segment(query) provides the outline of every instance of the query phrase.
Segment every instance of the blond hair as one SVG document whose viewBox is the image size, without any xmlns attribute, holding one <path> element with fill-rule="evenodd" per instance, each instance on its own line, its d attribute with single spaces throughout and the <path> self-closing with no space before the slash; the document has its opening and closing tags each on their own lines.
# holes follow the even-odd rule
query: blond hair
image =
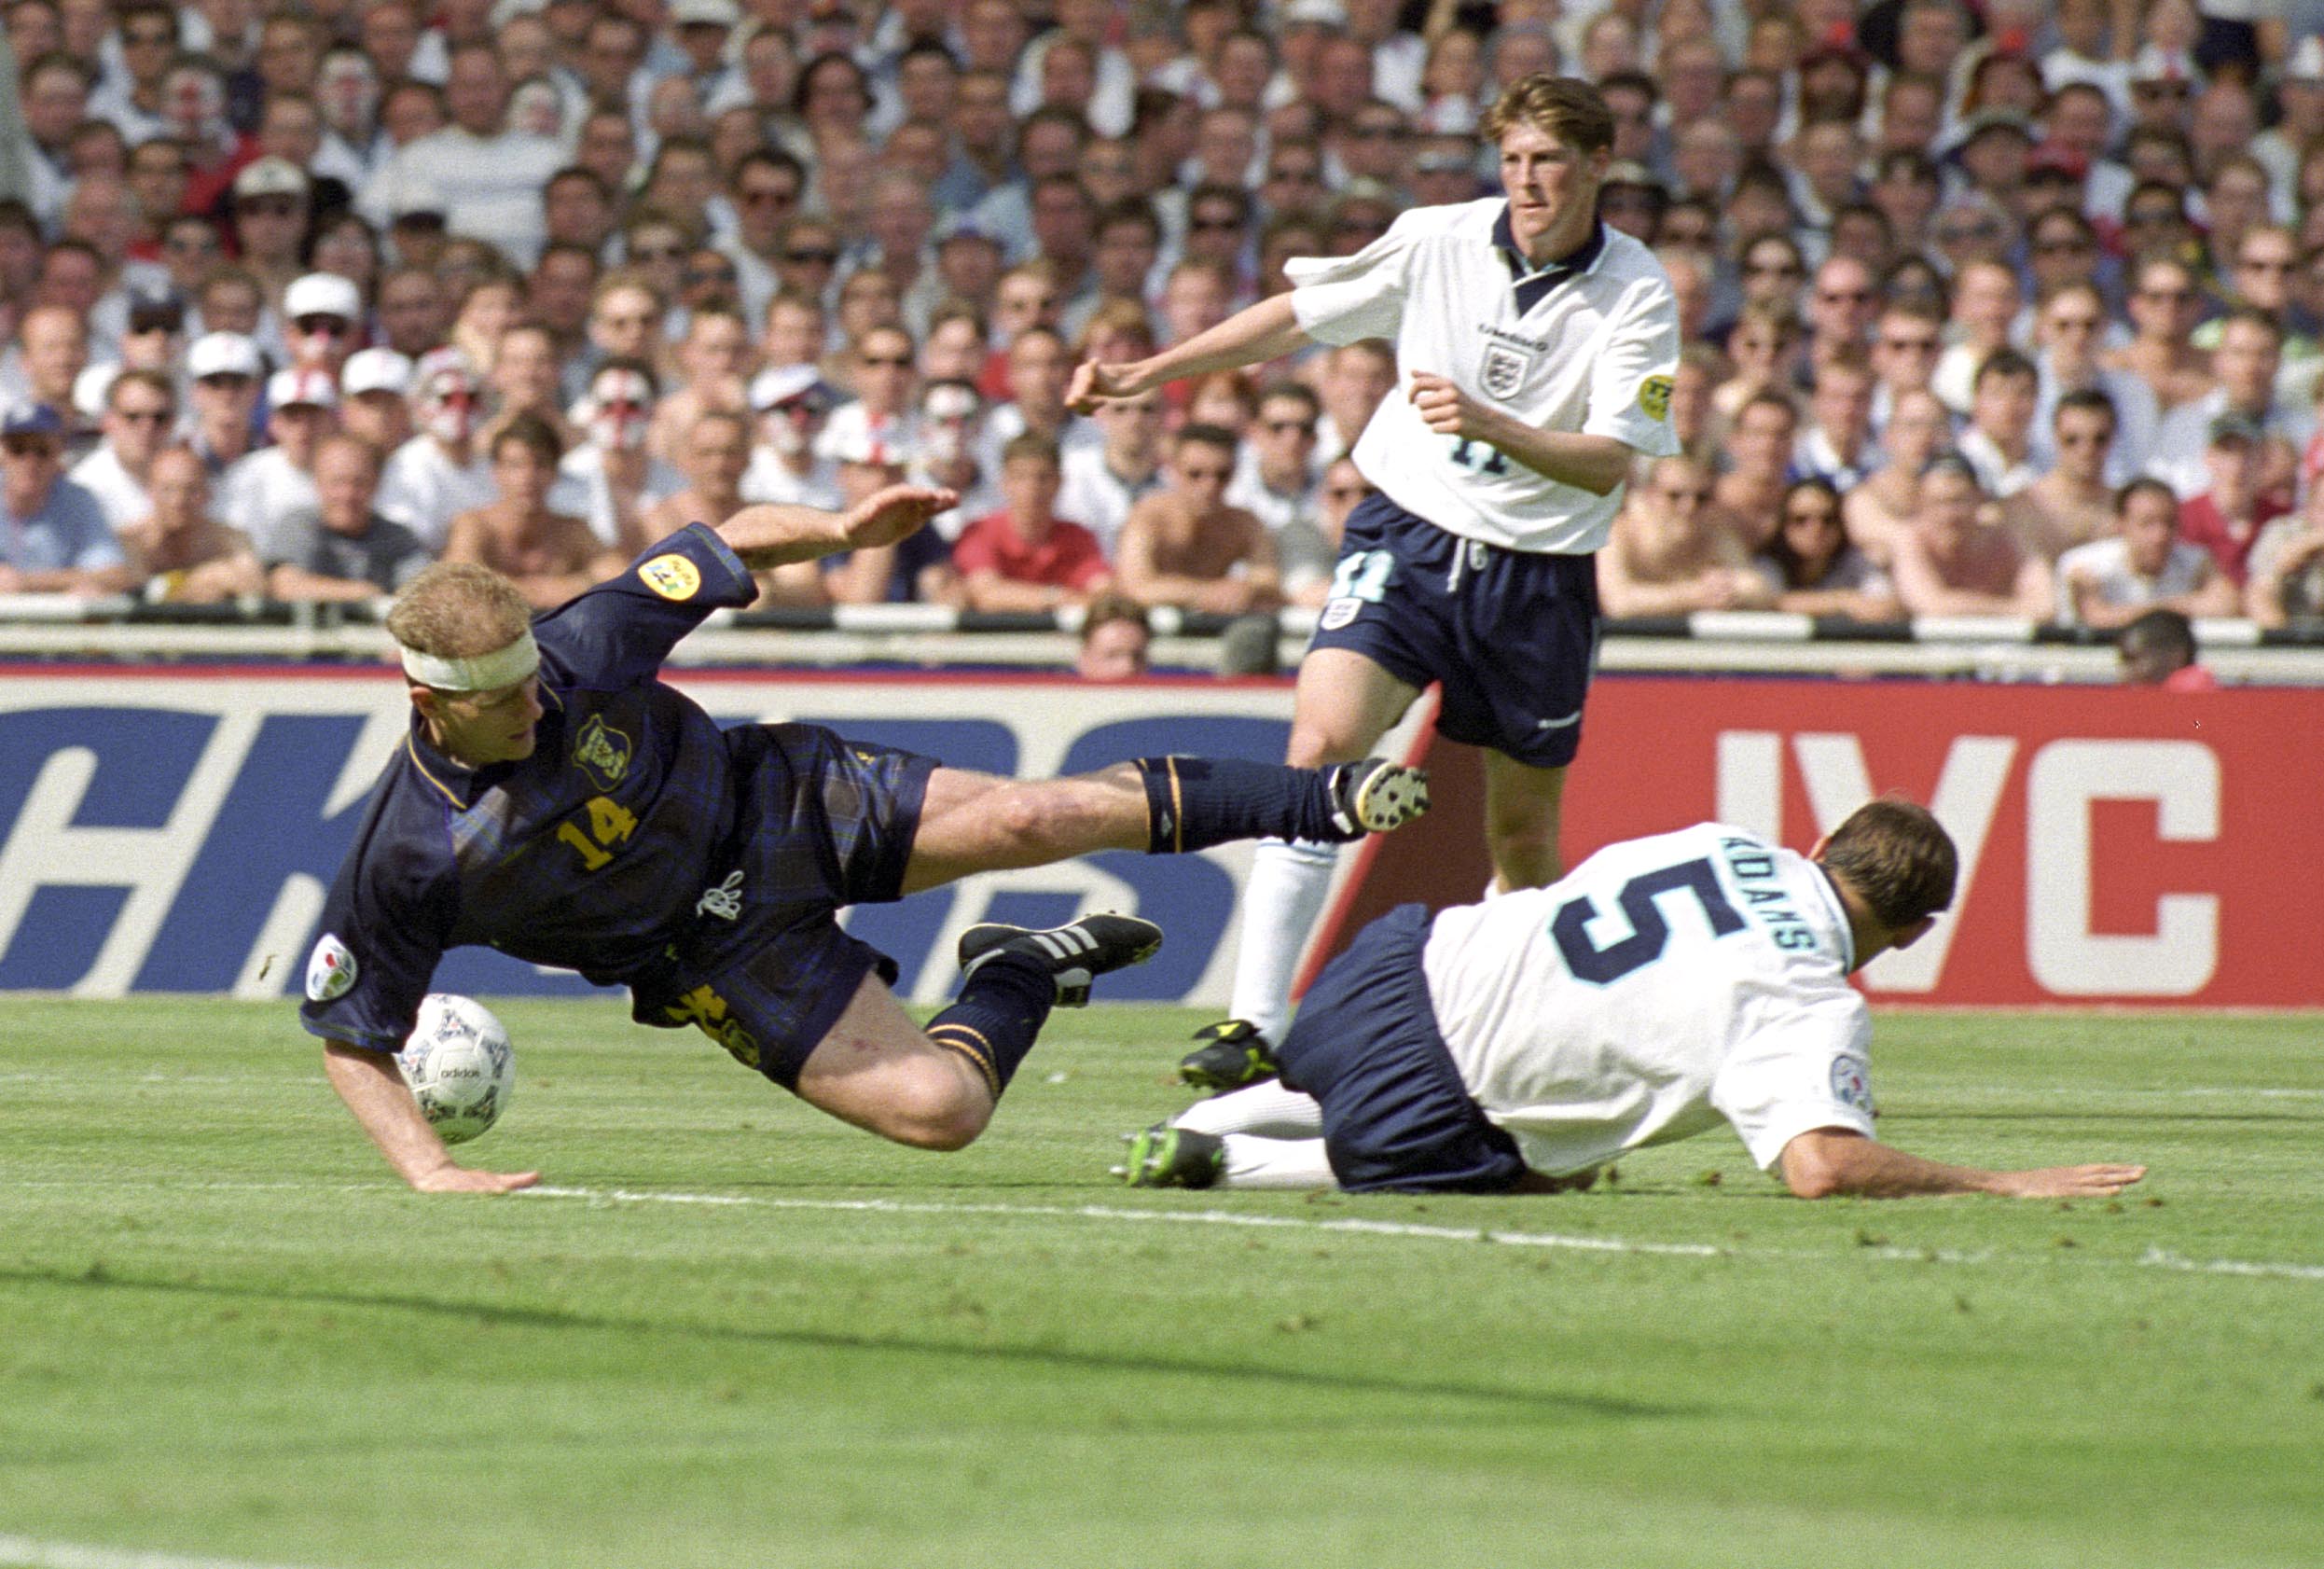
<svg viewBox="0 0 2324 1569">
<path fill-rule="evenodd" d="M 398 597 L 386 620 L 387 630 L 400 646 L 446 660 L 472 659 L 502 649 L 517 640 L 530 626 L 532 611 L 513 583 L 501 574 L 477 563 L 436 562 L 414 577 Z"/>
<path fill-rule="evenodd" d="M 1552 137 L 1586 153 L 1612 149 L 1614 128 L 1612 114 L 1597 88 L 1584 79 L 1537 73 L 1510 85 L 1484 116 L 1479 128 L 1484 140 L 1496 145 L 1512 127 L 1519 123 L 1531 124 Z"/>
</svg>

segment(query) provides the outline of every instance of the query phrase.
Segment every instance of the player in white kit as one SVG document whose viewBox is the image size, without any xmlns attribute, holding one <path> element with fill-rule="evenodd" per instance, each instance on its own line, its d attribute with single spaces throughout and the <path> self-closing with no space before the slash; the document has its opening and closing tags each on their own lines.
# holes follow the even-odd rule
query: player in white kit
<svg viewBox="0 0 2324 1569">
<path fill-rule="evenodd" d="M 1596 88 L 1541 74 L 1510 86 L 1482 124 L 1499 146 L 1504 197 L 1405 211 L 1382 237 L 1352 257 L 1291 261 L 1293 287 L 1143 361 L 1082 365 L 1068 396 L 1077 409 L 1141 394 L 1172 380 L 1270 360 L 1311 344 L 1392 339 L 1404 395 L 1383 401 L 1350 454 L 1376 490 L 1348 519 L 1334 584 L 1299 673 L 1288 759 L 1307 765 L 1365 757 L 1424 687 L 1441 681 L 1440 733 L 1486 749 L 1486 835 L 1500 888 L 1538 887 L 1556 878 L 1563 772 L 1575 756 L 1598 624 L 1592 554 L 1605 540 L 1633 462 L 1679 451 L 1667 416 L 1681 340 L 1672 290 L 1651 251 L 1597 218 L 1597 195 L 1612 157 L 1612 118 Z M 1243 945 L 1228 1027 L 1185 1068 L 1195 1083 L 1238 1083 L 1250 1036 L 1281 1040 L 1293 972 L 1328 891 L 1335 858 L 1329 847 L 1274 840 L 1261 847 L 1245 899 Z"/>
<path fill-rule="evenodd" d="M 1437 913 L 1408 905 L 1371 924 L 1319 979 L 1281 1048 L 1282 1080 L 1220 1095 L 1135 1138 L 1125 1177 L 1137 1186 L 1541 1192 L 1584 1185 L 1621 1152 L 1730 1124 L 1754 1160 L 1803 1197 L 1987 1192 L 2022 1197 L 2103 1196 L 2140 1179 L 2144 1167 L 2109 1163 L 2007 1173 L 1941 1164 L 1875 1142 L 1869 1073 L 1870 1013 L 1846 976 L 1883 951 L 1916 941 L 1953 897 L 1957 857 L 1944 828 L 1918 805 L 1888 798 L 1861 807 L 1805 858 L 1742 829 L 1714 823 L 1606 847 L 1556 884 Z"/>
</svg>

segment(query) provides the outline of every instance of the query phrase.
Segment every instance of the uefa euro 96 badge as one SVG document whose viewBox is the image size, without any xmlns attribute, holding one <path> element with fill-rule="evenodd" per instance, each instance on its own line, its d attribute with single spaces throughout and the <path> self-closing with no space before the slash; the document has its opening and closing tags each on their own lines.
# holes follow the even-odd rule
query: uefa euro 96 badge
<svg viewBox="0 0 2324 1569">
<path fill-rule="evenodd" d="M 701 585 L 700 572 L 692 562 L 683 555 L 670 553 L 655 557 L 641 564 L 637 571 L 641 580 L 659 597 L 675 602 L 689 600 L 698 592 Z"/>
<path fill-rule="evenodd" d="M 325 933 L 311 953 L 306 974 L 305 993 L 310 1002 L 326 1003 L 344 995 L 356 981 L 359 967 L 353 954 L 335 934 Z"/>
<path fill-rule="evenodd" d="M 1873 1098 L 1869 1084 L 1868 1065 L 1861 1057 L 1844 1053 L 1833 1060 L 1830 1076 L 1832 1092 L 1837 1102 L 1870 1115 L 1874 1110 Z"/>
</svg>

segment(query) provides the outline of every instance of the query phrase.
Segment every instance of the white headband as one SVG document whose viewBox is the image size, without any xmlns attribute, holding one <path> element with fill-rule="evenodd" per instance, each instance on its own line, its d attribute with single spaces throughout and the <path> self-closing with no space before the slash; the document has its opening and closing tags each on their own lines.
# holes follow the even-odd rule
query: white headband
<svg viewBox="0 0 2324 1569">
<path fill-rule="evenodd" d="M 541 662 L 534 639 L 529 627 L 513 642 L 497 650 L 466 659 L 446 659 L 401 646 L 402 666 L 412 680 L 435 689 L 463 692 L 489 691 L 517 685 L 533 674 Z"/>
</svg>

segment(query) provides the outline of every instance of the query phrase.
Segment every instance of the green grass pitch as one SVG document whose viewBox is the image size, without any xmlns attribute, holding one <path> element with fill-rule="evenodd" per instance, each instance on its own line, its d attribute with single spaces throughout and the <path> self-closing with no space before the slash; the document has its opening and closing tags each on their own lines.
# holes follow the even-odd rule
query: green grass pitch
<svg viewBox="0 0 2324 1569">
<path fill-rule="evenodd" d="M 504 1004 L 521 1065 L 515 1106 L 470 1160 L 544 1172 L 557 1192 L 494 1201 L 419 1198 L 394 1182 L 326 1088 L 317 1050 L 281 1006 L 9 1000 L 0 1033 L 0 1565 L 65 1562 L 67 1543 L 107 1549 L 92 1569 L 154 1553 L 320 1569 L 1087 1566 L 1941 1565 L 1944 1569 L 2300 1569 L 2324 1563 L 2324 1063 L 2318 1018 L 1884 1015 L 1874 1048 L 1885 1137 L 1929 1156 L 2000 1166 L 2120 1157 L 2151 1163 L 2149 1183 L 2111 1202 L 1791 1201 L 1722 1132 L 1625 1159 L 1616 1184 L 1557 1198 L 1465 1200 L 1129 1192 L 1102 1178 L 1122 1133 L 1183 1104 L 1168 1073 L 1197 1015 L 1122 1006 L 1059 1015 L 981 1144 L 954 1157 L 892 1148 L 789 1102 L 695 1036 L 634 1028 L 617 1005 Z"/>
</svg>

